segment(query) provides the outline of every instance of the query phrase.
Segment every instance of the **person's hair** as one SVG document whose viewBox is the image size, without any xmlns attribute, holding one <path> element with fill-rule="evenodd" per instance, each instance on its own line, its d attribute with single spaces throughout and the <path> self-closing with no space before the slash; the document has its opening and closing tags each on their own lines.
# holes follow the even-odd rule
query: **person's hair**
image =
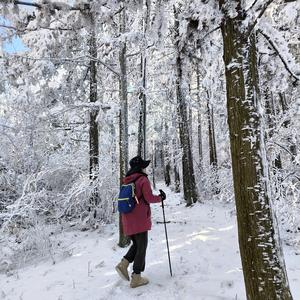
<svg viewBox="0 0 300 300">
<path fill-rule="evenodd" d="M 129 176 L 135 173 L 144 173 L 142 168 L 140 167 L 132 167 L 134 168 L 130 168 L 126 174 L 126 176 Z"/>
</svg>

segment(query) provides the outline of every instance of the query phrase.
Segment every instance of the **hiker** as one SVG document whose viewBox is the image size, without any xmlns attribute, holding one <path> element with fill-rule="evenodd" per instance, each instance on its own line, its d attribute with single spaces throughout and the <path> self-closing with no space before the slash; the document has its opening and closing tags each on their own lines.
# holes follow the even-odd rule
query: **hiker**
<svg viewBox="0 0 300 300">
<path fill-rule="evenodd" d="M 145 259 L 148 240 L 148 231 L 151 230 L 151 214 L 150 203 L 159 203 L 166 199 L 166 195 L 161 189 L 159 195 L 153 195 L 150 183 L 145 170 L 148 166 L 151 160 L 143 160 L 139 155 L 130 160 L 130 169 L 123 180 L 123 184 L 135 183 L 135 194 L 138 202 L 130 213 L 121 213 L 124 234 L 131 238 L 132 244 L 127 253 L 122 259 L 120 263 L 116 266 L 116 270 L 123 279 L 130 281 L 128 273 L 128 265 L 133 262 L 133 271 L 131 278 L 130 287 L 135 288 L 149 283 L 149 281 L 146 277 L 142 277 L 141 274 L 145 268 Z"/>
</svg>

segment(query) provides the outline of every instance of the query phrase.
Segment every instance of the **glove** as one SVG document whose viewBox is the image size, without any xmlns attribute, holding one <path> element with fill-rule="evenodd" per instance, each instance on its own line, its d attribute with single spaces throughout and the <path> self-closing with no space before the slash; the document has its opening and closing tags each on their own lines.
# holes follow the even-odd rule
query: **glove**
<svg viewBox="0 0 300 300">
<path fill-rule="evenodd" d="M 163 202 L 166 198 L 166 195 L 164 191 L 160 189 L 160 191 L 159 189 L 160 195 L 162 199 Z"/>
</svg>

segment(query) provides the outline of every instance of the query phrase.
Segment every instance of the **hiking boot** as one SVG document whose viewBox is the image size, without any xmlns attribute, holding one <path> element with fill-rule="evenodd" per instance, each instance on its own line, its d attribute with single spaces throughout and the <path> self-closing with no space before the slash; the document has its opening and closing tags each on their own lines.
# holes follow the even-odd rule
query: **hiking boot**
<svg viewBox="0 0 300 300">
<path fill-rule="evenodd" d="M 128 272 L 129 261 L 127 259 L 123 258 L 122 258 L 121 262 L 115 267 L 116 270 L 122 279 L 129 281 L 130 281 L 129 275 Z"/>
<path fill-rule="evenodd" d="M 133 288 L 134 288 L 145 285 L 149 283 L 149 280 L 147 278 L 143 277 L 141 277 L 141 274 L 137 274 L 133 273 L 132 276 L 131 282 L 130 283 L 130 287 Z"/>
</svg>

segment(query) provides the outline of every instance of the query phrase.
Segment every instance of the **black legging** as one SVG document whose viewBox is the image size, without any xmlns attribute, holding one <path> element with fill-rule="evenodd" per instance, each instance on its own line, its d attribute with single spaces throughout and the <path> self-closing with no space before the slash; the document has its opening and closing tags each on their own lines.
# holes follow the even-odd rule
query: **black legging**
<svg viewBox="0 0 300 300">
<path fill-rule="evenodd" d="M 131 263 L 134 262 L 133 267 L 133 271 L 135 274 L 139 274 L 144 271 L 145 267 L 145 260 L 146 252 L 148 241 L 148 231 L 140 233 L 133 235 L 130 236 L 130 237 L 132 241 L 132 244 L 126 255 L 123 257 L 126 259 Z"/>
</svg>

